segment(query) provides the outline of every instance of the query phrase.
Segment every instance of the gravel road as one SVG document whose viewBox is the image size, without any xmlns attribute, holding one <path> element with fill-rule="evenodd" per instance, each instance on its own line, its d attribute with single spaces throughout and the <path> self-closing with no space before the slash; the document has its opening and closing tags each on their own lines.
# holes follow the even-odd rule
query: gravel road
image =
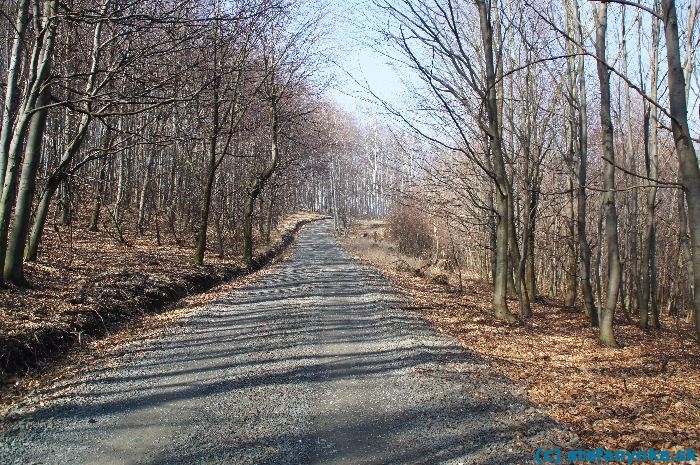
<svg viewBox="0 0 700 465">
<path fill-rule="evenodd" d="M 132 344 L 116 367 L 96 369 L 68 381 L 68 390 L 0 435 L 0 463 L 168 464 L 172 463 L 289 464 L 305 463 L 336 464 L 443 463 L 486 464 L 533 463 L 536 448 L 556 445 L 565 447 L 576 438 L 528 402 L 523 390 L 495 373 L 483 359 L 460 348 L 455 341 L 436 332 L 423 321 L 403 310 L 389 283 L 375 271 L 351 259 L 332 239 L 328 221 L 304 226 L 292 257 L 254 283 L 217 301 L 183 326 L 158 339 Z"/>
</svg>

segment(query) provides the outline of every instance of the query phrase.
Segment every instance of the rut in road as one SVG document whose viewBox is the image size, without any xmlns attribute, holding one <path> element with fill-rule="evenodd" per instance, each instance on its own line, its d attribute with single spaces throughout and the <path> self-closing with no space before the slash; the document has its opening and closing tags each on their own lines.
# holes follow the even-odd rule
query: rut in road
<svg viewBox="0 0 700 465">
<path fill-rule="evenodd" d="M 158 339 L 132 344 L 116 368 L 98 368 L 53 388 L 67 391 L 0 436 L 0 463 L 158 464 L 162 463 L 299 464 L 471 463 L 476 464 L 532 463 L 537 447 L 568 447 L 576 442 L 574 435 L 528 403 L 523 390 L 495 373 L 485 361 L 457 346 L 453 339 L 438 334 L 423 321 L 404 310 L 388 282 L 381 275 L 351 259 L 334 241 L 328 221 L 304 226 L 292 256 L 255 283 L 219 300 L 184 326 Z"/>
</svg>

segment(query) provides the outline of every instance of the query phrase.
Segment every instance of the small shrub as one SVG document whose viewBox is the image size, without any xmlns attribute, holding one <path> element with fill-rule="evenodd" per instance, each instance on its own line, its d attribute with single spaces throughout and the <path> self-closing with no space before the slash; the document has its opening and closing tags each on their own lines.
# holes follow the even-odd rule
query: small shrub
<svg viewBox="0 0 700 465">
<path fill-rule="evenodd" d="M 418 257 L 422 255 L 430 255 L 433 242 L 432 229 L 425 214 L 414 208 L 402 206 L 397 208 L 389 218 L 388 227 L 388 232 L 391 238 L 397 243 L 399 252 L 411 256 Z"/>
</svg>

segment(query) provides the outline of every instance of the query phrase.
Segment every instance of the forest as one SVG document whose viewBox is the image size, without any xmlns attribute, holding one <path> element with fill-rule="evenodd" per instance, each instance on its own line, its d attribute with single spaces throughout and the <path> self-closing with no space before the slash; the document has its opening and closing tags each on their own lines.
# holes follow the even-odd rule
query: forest
<svg viewBox="0 0 700 465">
<path fill-rule="evenodd" d="M 2 125 L 0 135 L 0 259 L 5 297 L 42 286 L 41 266 L 50 266 L 77 236 L 127 248 L 143 239 L 188 249 L 187 265 L 201 266 L 215 258 L 231 257 L 253 267 L 256 247 L 270 242 L 271 232 L 285 215 L 302 210 L 332 215 L 338 235 L 347 235 L 357 218 L 387 218 L 390 233 L 402 253 L 449 265 L 494 287 L 491 305 L 494 317 L 510 324 L 533 316 L 532 305 L 542 296 L 563 300 L 563 307 L 584 312 L 603 346 L 616 347 L 615 322 L 632 323 L 647 331 L 671 323 L 700 329 L 700 190 L 697 148 L 698 80 L 696 63 L 698 2 L 663 0 L 635 3 L 628 0 L 539 2 L 528 0 L 376 0 L 361 3 L 367 35 L 406 84 L 400 101 L 383 98 L 355 78 L 368 103 L 360 113 L 343 107 L 328 94 L 341 80 L 331 36 L 338 5 L 294 0 L 36 0 L 3 0 L 1 4 Z"/>
<path fill-rule="evenodd" d="M 415 463 L 525 463 L 544 446 L 698 449 L 700 317 L 700 76 L 697 65 L 699 0 L 0 0 L 0 463 L 32 463 L 48 456 L 60 463 L 77 463 L 114 448 L 137 463 L 198 463 L 264 463 Z M 151 462 L 151 447 L 169 434 L 182 437 Z M 354 443 L 357 429 L 377 447 Z M 370 452 L 386 460 L 361 461 Z"/>
<path fill-rule="evenodd" d="M 643 329 L 660 328 L 663 318 L 694 325 L 696 341 L 700 322 L 696 244 L 697 218 L 694 205 L 699 173 L 696 153 L 698 104 L 696 59 L 698 2 L 676 3 L 672 1 L 638 3 L 625 1 L 585 2 L 474 1 L 375 1 L 388 18 L 381 30 L 399 69 L 410 71 L 412 78 L 406 80 L 415 100 L 410 108 L 383 101 L 382 108 L 420 141 L 418 150 L 409 145 L 411 181 L 396 188 L 390 224 L 404 251 L 450 261 L 493 285 L 492 313 L 506 323 L 532 316 L 531 304 L 541 295 L 562 298 L 564 307 L 584 311 L 604 346 L 615 347 L 615 320 L 633 323 Z M 518 309 L 508 308 L 508 296 L 517 296 Z"/>
</svg>

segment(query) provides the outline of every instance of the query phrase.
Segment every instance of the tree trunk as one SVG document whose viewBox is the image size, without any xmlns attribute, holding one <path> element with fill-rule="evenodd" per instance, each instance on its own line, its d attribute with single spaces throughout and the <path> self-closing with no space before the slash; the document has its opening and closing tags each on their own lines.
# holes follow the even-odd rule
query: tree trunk
<svg viewBox="0 0 700 465">
<path fill-rule="evenodd" d="M 18 3 L 18 10 L 15 25 L 15 35 L 9 60 L 3 112 L 2 117 L 2 128 L 0 132 L 0 180 L 4 180 L 8 161 L 8 157 L 11 140 L 12 128 L 13 121 L 18 104 L 18 98 L 19 76 L 22 67 L 21 60 L 28 17 L 29 0 L 20 0 Z"/>
<path fill-rule="evenodd" d="M 278 99 L 274 96 L 270 98 L 271 122 L 271 130 L 270 134 L 271 140 L 271 158 L 269 163 L 263 171 L 259 175 L 255 177 L 248 189 L 244 205 L 243 216 L 243 260 L 249 268 L 254 266 L 253 247 L 253 212 L 256 200 L 265 184 L 274 173 L 279 163 L 279 156 L 278 141 L 279 133 L 278 110 Z"/>
<path fill-rule="evenodd" d="M 8 244 L 3 271 L 4 279 L 17 285 L 27 285 L 24 275 L 23 262 L 24 249 L 30 224 L 32 202 L 34 197 L 36 182 L 36 172 L 39 163 L 48 113 L 48 108 L 43 108 L 34 114 L 30 125 L 20 179 L 19 187 L 10 237 Z M 40 107 L 46 105 L 49 101 L 47 88 L 45 88 L 37 102 Z"/>
<path fill-rule="evenodd" d="M 496 213 L 494 198 L 495 196 L 493 183 L 489 183 L 489 190 L 487 194 L 487 210 L 489 215 L 487 220 L 488 234 L 488 260 L 490 279 L 492 283 L 496 282 L 496 268 L 497 230 L 497 211 Z"/>
<path fill-rule="evenodd" d="M 526 271 L 525 269 L 526 286 L 531 302 L 534 302 L 537 297 L 538 290 L 537 287 L 537 282 L 535 268 L 535 234 L 534 225 L 530 229 L 530 237 L 527 243 L 528 252 L 526 258 Z"/>
<path fill-rule="evenodd" d="M 568 185 L 567 200 L 565 210 L 566 222 L 565 227 L 567 238 L 567 257 L 565 306 L 574 309 L 576 304 L 577 290 L 577 270 L 576 231 L 574 207 L 574 188 L 573 181 L 570 176 L 567 181 Z"/>
<path fill-rule="evenodd" d="M 147 157 L 146 165 L 142 188 L 140 194 L 137 224 L 137 228 L 139 235 L 144 235 L 144 224 L 146 216 L 147 202 L 151 180 L 151 173 L 153 164 L 155 159 L 154 152 L 150 151 Z"/>
<path fill-rule="evenodd" d="M 488 136 L 491 148 L 492 165 L 494 172 L 496 201 L 495 206 L 497 218 L 496 237 L 496 263 L 493 304 L 493 308 L 496 318 L 511 323 L 517 320 L 509 310 L 507 304 L 507 293 L 509 241 L 509 202 L 511 202 L 511 195 L 506 173 L 501 141 L 501 128 L 499 124 L 499 120 L 494 61 L 493 38 L 493 32 L 490 13 L 490 6 L 484 0 L 476 0 L 479 13 L 482 44 L 484 48 L 484 53 L 486 77 L 486 98 L 485 105 L 487 109 L 488 123 Z"/>
<path fill-rule="evenodd" d="M 58 186 L 60 185 L 61 179 L 56 180 L 49 178 L 42 192 L 36 211 L 34 222 L 25 252 L 25 260 L 29 262 L 36 262 L 38 254 L 38 249 L 53 195 Z"/>
<path fill-rule="evenodd" d="M 243 259 L 245 263 L 249 268 L 254 265 L 253 256 L 253 214 L 256 198 L 259 191 L 251 190 L 253 191 L 248 192 L 244 203 L 243 214 Z"/>
<path fill-rule="evenodd" d="M 656 247 L 655 212 L 657 185 L 654 181 L 658 175 L 658 131 L 657 127 L 658 111 L 656 106 L 647 104 L 644 117 L 645 147 L 645 161 L 647 181 L 646 200 L 646 210 L 642 252 L 640 268 L 639 319 L 639 327 L 645 330 L 648 326 L 649 306 L 651 296 L 656 285 L 655 274 L 655 251 Z M 651 83 L 650 96 L 653 101 L 657 100 L 658 74 L 660 27 L 658 18 L 652 18 L 652 28 L 650 66 Z M 655 326 L 658 322 L 658 310 L 652 298 L 651 300 Z M 655 3 L 655 11 L 659 10 L 657 1 Z"/>
<path fill-rule="evenodd" d="M 64 177 L 60 185 L 60 190 L 61 198 L 60 202 L 61 212 L 61 225 L 66 227 L 71 225 L 72 221 L 72 212 L 71 197 L 70 186 L 68 178 Z"/>
<path fill-rule="evenodd" d="M 602 310 L 600 325 L 599 339 L 602 344 L 609 347 L 617 347 L 613 328 L 615 307 L 616 307 L 620 288 L 621 272 L 617 226 L 618 222 L 615 200 L 615 157 L 612 120 L 610 109 L 611 100 L 610 91 L 610 74 L 606 62 L 607 3 L 597 4 L 596 19 L 596 41 L 597 67 L 600 84 L 601 102 L 600 116 L 601 120 L 601 130 L 604 161 L 604 189 L 603 200 L 605 219 L 605 236 L 607 248 L 608 270 L 605 305 Z"/>
<path fill-rule="evenodd" d="M 15 204 L 16 189 L 18 181 L 18 171 L 21 159 L 22 145 L 33 114 L 37 107 L 37 102 L 43 93 L 49 74 L 55 39 L 57 25 L 56 10 L 59 0 L 45 0 L 43 13 L 44 17 L 41 26 L 44 30 L 44 35 L 38 35 L 35 41 L 27 73 L 27 87 L 18 118 L 10 139 L 7 143 L 8 148 L 7 152 L 0 155 L 0 159 L 7 160 L 2 193 L 0 199 L 0 263 L 4 264 L 7 251 L 9 227 L 12 210 Z M 36 3 L 34 14 L 39 14 L 39 7 Z"/>
<path fill-rule="evenodd" d="M 207 150 L 208 152 L 208 163 L 205 182 L 203 190 L 199 214 L 199 222 L 195 250 L 192 260 L 192 264 L 203 266 L 207 243 L 207 238 L 208 222 L 211 205 L 211 199 L 216 175 L 216 171 L 223 156 L 217 161 L 218 136 L 220 124 L 220 105 L 219 90 L 220 78 L 217 77 L 214 86 L 214 91 L 212 109 L 212 127 Z M 217 63 L 216 52 L 214 58 L 215 66 Z"/>
<path fill-rule="evenodd" d="M 515 280 L 514 284 L 519 304 L 519 313 L 522 318 L 528 318 L 532 316 L 530 301 L 526 287 L 525 280 L 525 256 L 520 254 L 517 244 L 517 234 L 515 228 L 513 217 L 514 213 L 511 206 L 509 214 L 509 218 L 510 236 L 509 240 L 510 246 L 510 255 L 514 270 L 514 276 Z M 529 227 L 526 223 L 524 228 Z"/>
<path fill-rule="evenodd" d="M 535 281 L 534 256 L 535 224 L 537 205 L 537 196 L 529 187 L 525 189 L 523 204 L 523 217 L 522 248 L 523 252 L 521 268 L 521 272 L 523 276 L 524 287 L 528 300 L 528 306 L 536 299 L 536 285 Z"/>
<path fill-rule="evenodd" d="M 211 200 L 216 172 L 216 157 L 215 153 L 209 153 L 209 165 L 207 170 L 207 174 L 203 191 L 199 215 L 199 225 L 196 244 L 195 251 L 192 261 L 194 265 L 203 265 L 204 261 L 204 257 L 206 249 L 208 222 L 211 204 Z M 210 151 L 215 150 L 216 144 L 216 139 L 214 136 L 210 142 Z"/>
<path fill-rule="evenodd" d="M 97 232 L 99 228 L 99 222 L 104 192 L 104 186 L 108 164 L 108 160 L 105 160 L 101 167 L 98 180 L 97 182 L 93 206 L 90 223 L 88 230 L 93 232 Z"/>
<path fill-rule="evenodd" d="M 630 320 L 630 309 L 638 309 L 640 296 L 640 278 L 639 229 L 639 220 L 640 215 L 639 208 L 638 190 L 634 189 L 626 192 L 623 198 L 626 214 L 625 230 L 626 234 L 625 241 L 627 252 L 624 267 L 627 271 L 623 275 L 623 286 L 626 290 L 620 294 L 626 319 Z M 638 170 L 638 156 L 633 139 L 634 125 L 632 121 L 632 107 L 631 90 L 629 86 L 625 86 L 624 93 L 624 118 L 620 115 L 620 125 L 624 128 L 625 140 L 623 148 L 623 162 L 628 168 L 633 178 L 635 178 Z M 628 47 L 627 42 L 628 33 L 626 15 L 626 6 L 622 6 L 621 13 L 622 33 L 622 48 L 623 72 L 625 76 L 630 76 Z"/>
<path fill-rule="evenodd" d="M 274 189 L 270 194 L 269 208 L 267 212 L 265 230 L 265 244 L 269 246 L 271 242 L 271 232 L 273 220 L 273 215 L 276 197 Z"/>
</svg>

